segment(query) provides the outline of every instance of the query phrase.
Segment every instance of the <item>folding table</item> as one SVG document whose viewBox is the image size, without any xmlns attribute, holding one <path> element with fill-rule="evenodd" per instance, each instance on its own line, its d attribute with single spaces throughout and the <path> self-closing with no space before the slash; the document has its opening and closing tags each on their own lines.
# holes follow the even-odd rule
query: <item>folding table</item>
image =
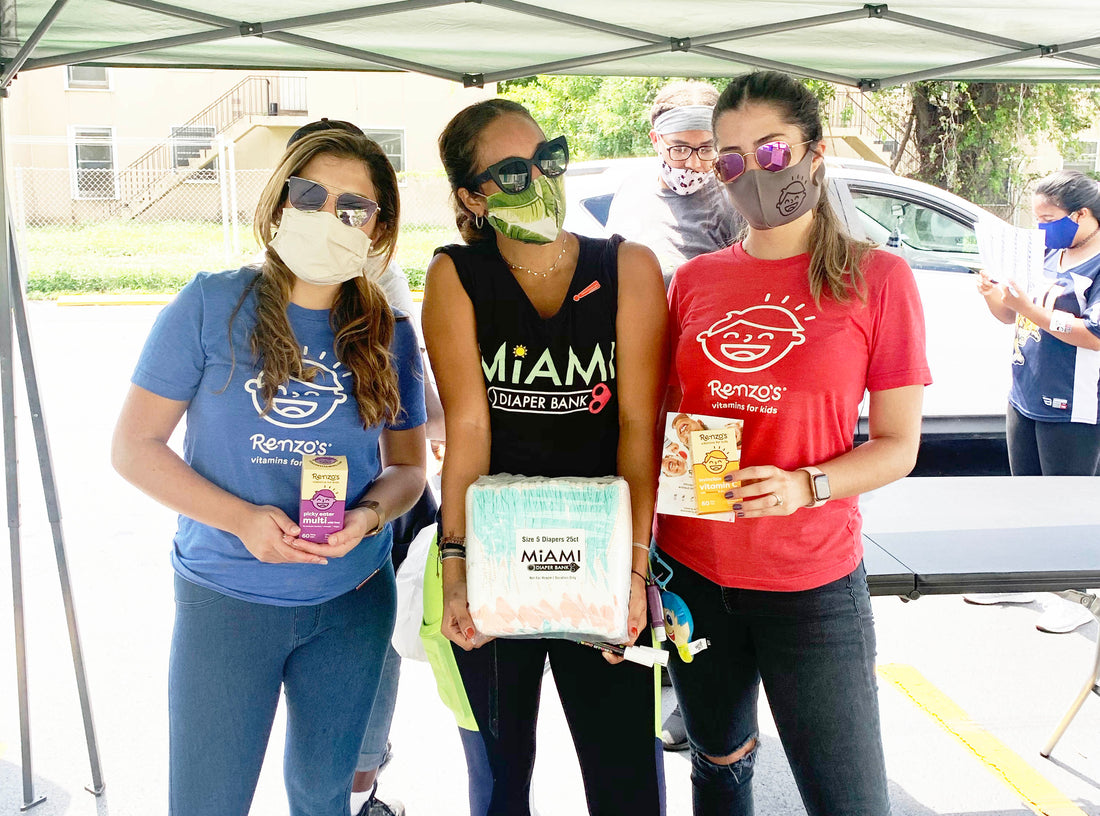
<svg viewBox="0 0 1100 816">
<path fill-rule="evenodd" d="M 1084 605 L 1100 620 L 1100 598 L 1083 590 L 1088 587 L 1100 588 L 1100 477 L 910 477 L 864 495 L 861 499 L 865 561 L 871 595 L 899 595 L 911 599 L 930 594 L 1051 591 Z M 1100 695 L 1100 643 L 1099 639 L 1093 669 L 1076 700 L 1040 753 L 1047 758 L 1091 691 Z"/>
</svg>

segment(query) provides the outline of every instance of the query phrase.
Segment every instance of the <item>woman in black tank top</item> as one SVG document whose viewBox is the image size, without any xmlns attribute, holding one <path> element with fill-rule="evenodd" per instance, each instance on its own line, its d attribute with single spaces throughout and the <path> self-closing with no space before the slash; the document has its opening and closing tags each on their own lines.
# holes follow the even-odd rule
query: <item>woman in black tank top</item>
<svg viewBox="0 0 1100 816">
<path fill-rule="evenodd" d="M 542 476 L 623 476 L 630 488 L 635 547 L 628 626 L 632 639 L 648 643 L 644 580 L 657 481 L 658 414 L 665 387 L 667 310 L 659 266 L 650 250 L 618 238 L 592 239 L 560 231 L 564 210 L 563 174 L 568 157 L 563 138 L 548 140 L 522 105 L 494 98 L 460 111 L 440 136 L 441 156 L 454 193 L 459 227 L 467 243 L 441 248 L 429 266 L 423 313 L 425 339 L 444 408 L 448 447 L 443 469 L 442 539 L 465 539 L 464 497 L 467 487 L 482 474 L 507 473 Z M 599 652 L 572 642 L 552 639 L 485 639 L 477 633 L 466 606 L 465 561 L 450 557 L 443 562 L 444 600 L 443 633 L 454 642 L 456 661 L 486 749 L 493 780 L 487 814 L 527 814 L 542 669 L 547 655 L 578 753 L 591 814 L 661 814 L 661 746 L 656 731 L 653 674 L 633 665 L 612 665 Z"/>
</svg>

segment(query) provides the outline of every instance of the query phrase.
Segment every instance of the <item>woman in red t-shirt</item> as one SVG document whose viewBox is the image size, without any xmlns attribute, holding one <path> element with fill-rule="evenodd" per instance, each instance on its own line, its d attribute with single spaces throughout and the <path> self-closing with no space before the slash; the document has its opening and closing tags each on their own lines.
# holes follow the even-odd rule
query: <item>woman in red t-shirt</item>
<svg viewBox="0 0 1100 816">
<path fill-rule="evenodd" d="M 761 679 L 806 808 L 810 814 L 885 814 L 889 811 L 874 672 L 875 640 L 862 553 L 857 495 L 903 477 L 913 467 L 918 449 L 923 388 L 929 381 L 921 306 L 912 272 L 902 259 L 845 235 L 824 194 L 824 145 L 817 101 L 804 85 L 783 73 L 757 72 L 731 80 L 715 108 L 716 173 L 749 226 L 742 242 L 680 266 L 669 289 L 672 364 L 669 411 L 743 420 L 740 484 L 725 494 L 734 501 L 735 523 L 659 514 L 655 533 L 660 559 L 672 573 L 665 588 L 683 598 L 694 620 L 693 638 L 707 638 L 711 645 L 687 664 L 674 657 L 670 669 L 691 743 L 695 814 L 751 814 L 751 776 L 758 736 L 756 709 Z M 870 391 L 870 439 L 856 449 L 853 440 L 861 399 Z"/>
</svg>

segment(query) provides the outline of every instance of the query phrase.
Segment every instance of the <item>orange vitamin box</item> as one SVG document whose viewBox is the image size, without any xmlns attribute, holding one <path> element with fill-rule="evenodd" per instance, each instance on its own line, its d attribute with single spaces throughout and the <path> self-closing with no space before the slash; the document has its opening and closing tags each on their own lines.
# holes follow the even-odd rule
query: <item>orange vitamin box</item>
<svg viewBox="0 0 1100 816">
<path fill-rule="evenodd" d="M 734 486 L 734 482 L 725 478 L 739 469 L 739 452 L 736 428 L 725 428 L 713 430 L 699 430 L 690 432 L 692 470 L 694 481 L 697 513 L 704 514 L 733 510 L 733 500 L 726 498 L 724 494 Z"/>
</svg>

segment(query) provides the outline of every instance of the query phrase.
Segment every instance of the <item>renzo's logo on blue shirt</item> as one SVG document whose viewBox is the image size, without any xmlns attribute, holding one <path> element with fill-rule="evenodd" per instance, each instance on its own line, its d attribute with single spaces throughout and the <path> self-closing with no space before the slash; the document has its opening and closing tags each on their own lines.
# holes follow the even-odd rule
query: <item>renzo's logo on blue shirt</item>
<svg viewBox="0 0 1100 816">
<path fill-rule="evenodd" d="M 338 360 L 329 368 L 321 362 L 327 356 L 327 352 L 322 353 L 316 361 L 308 357 L 308 348 L 302 348 L 302 366 L 315 372 L 312 382 L 292 378 L 286 383 L 279 386 L 269 411 L 263 414 L 262 398 L 263 372 L 245 383 L 245 389 L 251 394 L 253 404 L 257 412 L 264 420 L 279 427 L 297 429 L 318 425 L 330 417 L 337 407 L 348 399 L 348 394 L 341 379 L 352 376 L 352 371 L 338 372 L 342 365 Z"/>
</svg>

